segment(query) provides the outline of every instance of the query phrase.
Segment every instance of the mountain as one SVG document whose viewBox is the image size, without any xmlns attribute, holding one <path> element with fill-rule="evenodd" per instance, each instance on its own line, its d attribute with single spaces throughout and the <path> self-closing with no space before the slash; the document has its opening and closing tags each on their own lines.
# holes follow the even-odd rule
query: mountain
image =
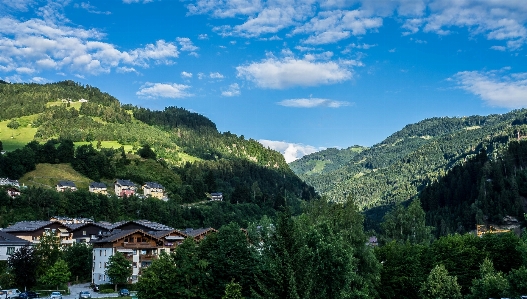
<svg viewBox="0 0 527 299">
<path fill-rule="evenodd" d="M 255 140 L 227 132 L 220 133 L 211 119 L 178 107 L 168 107 L 161 111 L 153 111 L 145 108 L 122 104 L 114 97 L 94 87 L 69 81 L 47 84 L 11 84 L 0 81 L 0 139 L 2 147 L 9 152 L 1 157 L 0 177 L 20 178 L 26 173 L 35 169 L 35 164 L 44 163 L 55 165 L 67 163 L 89 180 L 111 182 L 117 178 L 130 179 L 139 184 L 149 181 L 155 181 L 165 185 L 170 197 L 180 203 L 193 203 L 206 201 L 209 192 L 222 192 L 226 201 L 240 204 L 244 203 L 276 208 L 285 203 L 296 203 L 296 199 L 308 199 L 316 197 L 314 189 L 306 184 L 293 173 L 280 153 L 266 148 Z M 43 180 L 27 180 L 29 185 L 52 188 L 56 181 L 43 184 Z"/>
<path fill-rule="evenodd" d="M 290 166 L 297 174 L 301 178 L 330 200 L 341 201 L 351 197 L 362 209 L 368 209 L 415 198 L 424 186 L 441 178 L 452 168 L 463 163 L 480 152 L 484 147 L 491 158 L 497 158 L 507 147 L 509 142 L 527 133 L 527 110 L 516 110 L 506 114 L 483 116 L 430 118 L 417 123 L 408 125 L 393 134 L 380 143 L 368 148 L 363 148 L 355 154 L 349 155 L 350 148 L 341 150 L 331 149 L 309 155 L 291 163 Z M 327 161 L 340 161 L 337 163 L 328 163 Z M 349 159 L 342 159 L 343 155 Z"/>
</svg>

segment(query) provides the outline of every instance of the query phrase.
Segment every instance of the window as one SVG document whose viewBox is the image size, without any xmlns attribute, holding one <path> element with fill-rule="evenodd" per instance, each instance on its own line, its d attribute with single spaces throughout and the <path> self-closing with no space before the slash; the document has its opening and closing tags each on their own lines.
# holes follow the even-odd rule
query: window
<svg viewBox="0 0 527 299">
<path fill-rule="evenodd" d="M 15 247 L 7 247 L 7 255 L 10 255 L 14 253 L 15 251 Z"/>
<path fill-rule="evenodd" d="M 107 263 L 105 261 L 104 263 L 104 268 L 108 267 L 107 266 Z"/>
<path fill-rule="evenodd" d="M 137 268 L 137 262 L 133 262 L 133 268 Z"/>
<path fill-rule="evenodd" d="M 106 249 L 104 250 L 105 256 L 107 256 L 107 250 Z"/>
<path fill-rule="evenodd" d="M 87 235 L 87 231 L 83 231 L 83 236 L 86 236 Z"/>
<path fill-rule="evenodd" d="M 133 251 L 133 255 L 137 255 L 137 250 L 134 249 Z"/>
<path fill-rule="evenodd" d="M 102 262 L 99 262 L 99 268 L 102 268 Z"/>
<path fill-rule="evenodd" d="M 100 255 L 101 257 L 102 255 L 102 250 L 99 251 Z"/>
<path fill-rule="evenodd" d="M 99 276 L 99 282 L 101 279 L 102 275 L 100 273 Z"/>
</svg>

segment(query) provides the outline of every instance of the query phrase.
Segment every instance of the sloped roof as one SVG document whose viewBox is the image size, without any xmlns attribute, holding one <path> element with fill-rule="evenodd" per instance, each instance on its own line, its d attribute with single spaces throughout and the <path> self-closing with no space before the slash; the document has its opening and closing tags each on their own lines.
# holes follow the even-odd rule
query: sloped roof
<svg viewBox="0 0 527 299">
<path fill-rule="evenodd" d="M 35 231 L 53 223 L 55 223 L 51 221 L 22 221 L 14 224 L 8 227 L 3 229 L 4 232 L 24 232 Z"/>
<path fill-rule="evenodd" d="M 8 233 L 1 230 L 0 231 L 0 246 L 4 245 L 18 245 L 22 246 L 26 245 L 30 245 L 31 243 L 30 241 L 24 240 Z"/>
<path fill-rule="evenodd" d="M 63 181 L 59 181 L 57 185 L 57 186 L 62 187 L 69 187 L 71 188 L 76 187 L 73 181 L 69 181 L 65 180 Z"/>
<path fill-rule="evenodd" d="M 110 230 L 111 230 L 113 226 L 109 223 L 94 222 L 92 223 L 85 223 L 69 224 L 65 224 L 65 226 L 69 228 L 72 232 L 73 231 L 77 230 L 86 226 L 93 225 L 109 231 Z"/>
<path fill-rule="evenodd" d="M 126 186 L 135 187 L 136 185 L 132 182 L 129 180 L 127 180 L 117 179 L 115 183 L 116 184 L 122 186 Z"/>
<path fill-rule="evenodd" d="M 183 231 L 181 231 L 185 234 L 194 238 L 201 235 L 205 234 L 209 232 L 216 232 L 217 230 L 213 229 L 215 228 L 200 228 L 199 229 L 187 228 Z"/>
<path fill-rule="evenodd" d="M 147 188 L 156 189 L 164 189 L 164 188 L 161 184 L 154 182 L 146 182 L 143 186 Z"/>
<path fill-rule="evenodd" d="M 89 186 L 91 188 L 107 188 L 106 184 L 105 184 L 101 182 L 91 182 Z"/>
<path fill-rule="evenodd" d="M 148 236 L 154 239 L 160 240 L 159 239 L 159 238 L 139 229 L 123 230 L 121 230 L 117 229 L 105 234 L 103 234 L 104 237 L 100 239 L 96 240 L 92 240 L 91 243 L 112 243 L 118 240 L 138 232 Z"/>
<path fill-rule="evenodd" d="M 156 231 L 163 231 L 174 230 L 174 228 L 168 226 L 163 224 L 147 220 L 132 220 L 130 221 L 123 221 L 115 223 L 114 222 L 113 229 L 118 228 L 130 223 L 134 223 L 145 227 L 149 230 Z"/>
<path fill-rule="evenodd" d="M 150 231 L 149 233 L 152 235 L 157 237 L 158 238 L 163 238 L 175 232 L 185 237 L 189 237 L 188 235 L 183 232 L 179 230 L 164 230 L 162 231 Z"/>
</svg>

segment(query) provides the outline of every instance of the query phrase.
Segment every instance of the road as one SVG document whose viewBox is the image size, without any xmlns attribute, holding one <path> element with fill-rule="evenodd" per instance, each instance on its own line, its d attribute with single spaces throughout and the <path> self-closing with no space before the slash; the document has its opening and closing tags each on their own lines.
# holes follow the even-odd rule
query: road
<svg viewBox="0 0 527 299">
<path fill-rule="evenodd" d="M 80 284 L 72 285 L 69 287 L 70 291 L 70 295 L 63 295 L 63 299 L 77 299 L 81 291 L 89 291 L 93 299 L 94 298 L 103 298 L 114 297 L 118 297 L 118 293 L 101 294 L 98 292 L 93 292 L 93 291 L 89 286 L 91 285 L 88 283 L 83 283 L 85 284 Z"/>
</svg>

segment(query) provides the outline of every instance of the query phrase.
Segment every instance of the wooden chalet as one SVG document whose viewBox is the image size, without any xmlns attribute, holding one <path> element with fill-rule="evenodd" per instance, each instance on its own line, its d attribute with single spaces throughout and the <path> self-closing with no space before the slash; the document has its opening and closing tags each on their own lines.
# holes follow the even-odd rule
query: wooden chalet
<svg viewBox="0 0 527 299">
<path fill-rule="evenodd" d="M 74 242 L 71 234 L 68 227 L 60 222 L 56 221 L 22 221 L 14 224 L 8 227 L 3 229 L 2 231 L 8 233 L 24 240 L 29 241 L 33 243 L 39 243 L 42 236 L 46 233 L 50 233 L 54 234 L 59 238 L 62 245 L 70 245 Z"/>
</svg>

